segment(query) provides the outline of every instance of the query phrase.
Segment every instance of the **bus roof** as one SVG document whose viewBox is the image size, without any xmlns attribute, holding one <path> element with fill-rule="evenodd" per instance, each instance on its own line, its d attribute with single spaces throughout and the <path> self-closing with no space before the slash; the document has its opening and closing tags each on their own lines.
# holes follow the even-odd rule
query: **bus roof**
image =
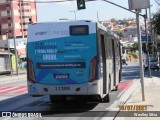
<svg viewBox="0 0 160 120">
<path fill-rule="evenodd" d="M 88 22 L 92 23 L 97 24 L 97 27 L 109 33 L 116 38 L 119 39 L 119 36 L 110 30 L 102 24 L 99 22 L 88 20 L 84 20 L 72 21 L 70 20 L 66 21 L 68 20 L 63 21 L 59 20 L 60 21 L 51 21 L 45 22 L 31 23 L 30 25 L 42 24 L 53 23 L 68 23 L 66 22 L 71 23 L 82 23 L 80 24 L 85 23 L 90 23 Z"/>
<path fill-rule="evenodd" d="M 98 28 L 99 28 L 105 31 L 110 33 L 110 34 L 118 39 L 119 39 L 119 36 L 110 30 L 102 24 L 98 22 L 97 23 Z"/>
</svg>

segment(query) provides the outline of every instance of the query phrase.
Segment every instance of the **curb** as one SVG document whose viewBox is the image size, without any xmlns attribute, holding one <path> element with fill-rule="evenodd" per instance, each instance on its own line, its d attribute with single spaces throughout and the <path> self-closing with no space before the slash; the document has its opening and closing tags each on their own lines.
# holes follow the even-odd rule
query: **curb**
<svg viewBox="0 0 160 120">
<path fill-rule="evenodd" d="M 139 79 L 137 80 L 133 80 L 133 83 L 129 89 L 125 91 L 123 95 L 121 96 L 120 101 L 125 101 L 125 104 L 135 90 L 136 88 L 140 86 L 140 82 Z"/>
<path fill-rule="evenodd" d="M 120 98 L 119 101 L 116 102 L 117 105 L 116 104 L 116 108 L 112 108 L 111 111 L 114 110 L 112 111 L 116 110 L 117 112 L 115 116 L 111 117 L 107 118 L 109 117 L 102 117 L 101 120 L 107 120 L 105 119 L 112 120 L 124 120 L 125 117 L 120 117 L 122 118 L 118 117 L 119 112 L 121 112 L 117 106 L 120 105 L 122 105 L 126 104 L 129 99 L 134 92 L 139 86 L 140 88 L 141 83 L 140 85 L 140 80 L 139 79 L 135 79 L 134 78 L 133 83 L 130 87 L 129 89 L 125 90 L 125 91 Z"/>
</svg>

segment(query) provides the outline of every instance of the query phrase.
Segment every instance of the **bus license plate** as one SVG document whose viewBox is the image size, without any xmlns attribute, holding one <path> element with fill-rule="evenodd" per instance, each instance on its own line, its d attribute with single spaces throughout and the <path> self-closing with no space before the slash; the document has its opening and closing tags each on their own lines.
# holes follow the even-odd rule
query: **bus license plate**
<svg viewBox="0 0 160 120">
<path fill-rule="evenodd" d="M 69 78 L 69 74 L 54 74 L 54 78 L 59 79 L 65 79 Z"/>
</svg>

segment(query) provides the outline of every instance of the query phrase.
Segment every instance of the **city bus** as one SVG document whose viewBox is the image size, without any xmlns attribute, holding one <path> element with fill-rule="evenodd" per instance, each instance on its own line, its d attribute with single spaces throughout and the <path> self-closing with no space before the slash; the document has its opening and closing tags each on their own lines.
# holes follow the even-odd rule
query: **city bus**
<svg viewBox="0 0 160 120">
<path fill-rule="evenodd" d="M 28 91 L 29 95 L 34 96 L 38 96 L 49 95 L 52 103 L 62 101 L 66 101 L 68 97 L 86 98 L 87 96 L 89 99 L 94 99 L 98 101 L 109 102 L 110 100 L 110 94 L 112 90 L 117 90 L 119 82 L 121 81 L 121 48 L 118 36 L 99 23 L 91 21 L 87 21 L 83 20 L 83 21 L 48 22 L 34 23 L 28 25 L 27 55 L 27 81 Z"/>
</svg>

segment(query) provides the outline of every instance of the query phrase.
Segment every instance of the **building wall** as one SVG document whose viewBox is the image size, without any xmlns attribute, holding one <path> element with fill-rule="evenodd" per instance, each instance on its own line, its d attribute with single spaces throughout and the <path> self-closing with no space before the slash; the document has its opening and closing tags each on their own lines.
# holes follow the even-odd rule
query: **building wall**
<svg viewBox="0 0 160 120">
<path fill-rule="evenodd" d="M 15 36 L 18 38 L 27 37 L 27 32 L 28 28 L 29 18 L 32 18 L 33 22 L 37 22 L 37 18 L 36 3 L 33 3 L 37 0 L 26 0 L 31 2 L 23 2 L 23 0 L 18 1 L 13 1 L 11 6 L 10 0 L 0 0 L 0 35 L 6 35 L 7 30 L 9 34 L 9 38 L 13 38 L 13 30 L 12 19 L 12 15 L 10 14 L 13 14 L 14 26 L 15 30 L 14 28 Z"/>
</svg>

